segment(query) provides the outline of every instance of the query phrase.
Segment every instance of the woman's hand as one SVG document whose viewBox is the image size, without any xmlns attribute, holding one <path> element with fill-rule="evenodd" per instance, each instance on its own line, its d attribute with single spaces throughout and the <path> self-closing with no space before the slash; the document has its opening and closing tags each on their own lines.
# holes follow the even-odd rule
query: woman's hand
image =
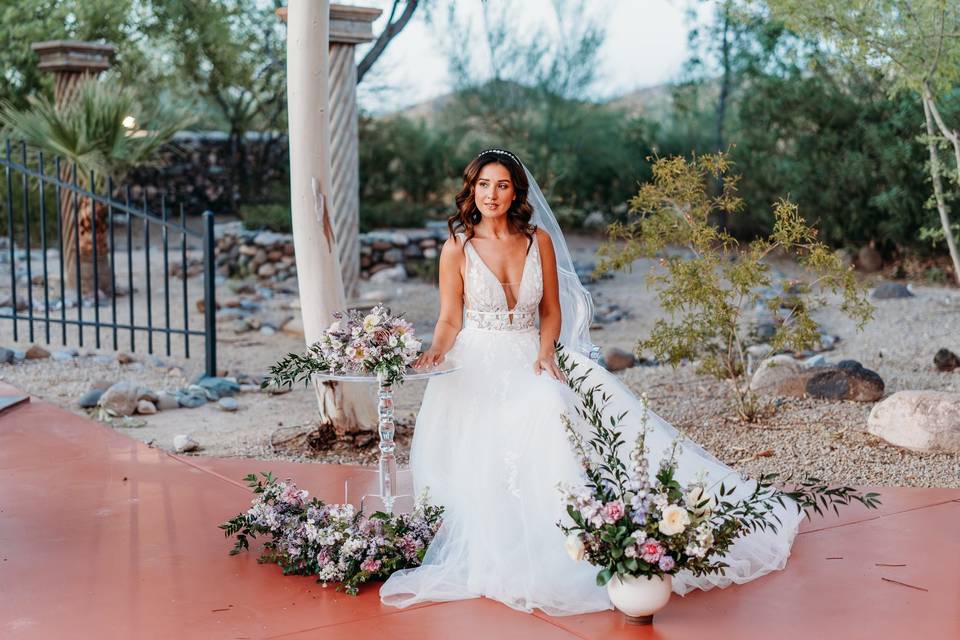
<svg viewBox="0 0 960 640">
<path fill-rule="evenodd" d="M 417 369 L 429 366 L 436 366 L 443 362 L 445 356 L 443 352 L 436 349 L 430 348 L 419 356 L 411 365 L 415 369 Z"/>
<path fill-rule="evenodd" d="M 545 372 L 558 381 L 566 383 L 566 378 L 560 370 L 557 364 L 553 353 L 548 354 L 540 354 L 534 364 L 534 372 L 538 375 Z"/>
</svg>

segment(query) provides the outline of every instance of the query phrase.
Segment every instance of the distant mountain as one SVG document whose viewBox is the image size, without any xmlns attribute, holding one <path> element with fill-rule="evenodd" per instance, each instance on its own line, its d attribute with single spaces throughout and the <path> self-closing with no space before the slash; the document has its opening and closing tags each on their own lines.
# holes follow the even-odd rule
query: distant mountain
<svg viewBox="0 0 960 640">
<path fill-rule="evenodd" d="M 673 94 L 676 86 L 671 83 L 638 89 L 611 100 L 605 103 L 611 107 L 624 110 L 631 116 L 642 116 L 653 120 L 662 119 L 670 115 L 673 107 Z M 423 120 L 431 124 L 443 108 L 451 102 L 454 94 L 448 93 L 382 116 L 384 119 L 400 116 L 416 120 Z M 717 85 L 716 81 L 708 81 L 700 97 L 701 101 L 712 101 L 716 99 Z"/>
<path fill-rule="evenodd" d="M 613 99 L 607 103 L 611 107 L 625 110 L 630 116 L 641 116 L 651 119 L 656 119 L 667 116 L 672 109 L 674 85 L 658 85 L 652 87 L 642 88 Z"/>
</svg>

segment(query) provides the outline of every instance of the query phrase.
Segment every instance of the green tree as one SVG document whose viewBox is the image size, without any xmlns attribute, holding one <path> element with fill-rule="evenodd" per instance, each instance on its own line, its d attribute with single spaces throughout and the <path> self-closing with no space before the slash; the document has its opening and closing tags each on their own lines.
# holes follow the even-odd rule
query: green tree
<svg viewBox="0 0 960 640">
<path fill-rule="evenodd" d="M 945 174 L 957 188 L 960 184 L 960 131 L 957 123 L 948 123 L 942 114 L 944 100 L 960 80 L 960 5 L 954 0 L 810 0 L 801 3 L 790 0 L 762 0 L 773 16 L 783 20 L 796 31 L 822 39 L 845 57 L 863 68 L 879 69 L 891 79 L 891 92 L 901 89 L 913 90 L 921 101 L 925 117 L 930 177 L 933 184 L 934 198 L 942 229 L 954 267 L 954 277 L 960 285 L 960 258 L 948 208 L 948 187 L 943 184 Z M 953 158 L 945 161 L 939 149 L 941 142 L 953 148 Z"/>
<path fill-rule="evenodd" d="M 132 10 L 133 0 L 0 0 L 0 100 L 20 109 L 28 106 L 28 97 L 44 94 L 52 95 L 53 75 L 37 68 L 39 59 L 29 46 L 35 42 L 62 39 L 103 42 L 118 46 L 111 75 L 126 82 L 136 78 L 142 82 L 150 82 L 146 76 L 147 58 L 137 44 L 143 37 L 138 31 L 138 14 Z"/>
<path fill-rule="evenodd" d="M 384 226 L 411 227 L 421 225 L 425 216 L 444 213 L 449 207 L 450 197 L 456 186 L 453 179 L 458 169 L 452 165 L 453 153 L 450 138 L 422 121 L 415 121 L 402 116 L 379 118 L 361 116 L 359 121 L 360 209 L 361 230 Z"/>
<path fill-rule="evenodd" d="M 884 80 L 874 71 L 830 67 L 815 60 L 813 64 L 798 65 L 782 76 L 756 76 L 738 103 L 737 143 L 730 156 L 744 174 L 740 192 L 750 205 L 743 218 L 735 219 L 738 231 L 752 232 L 769 226 L 768 213 L 763 207 L 784 192 L 804 208 L 807 217 L 820 227 L 823 240 L 835 246 L 862 245 L 873 240 L 890 245 L 918 247 L 918 237 L 929 216 L 924 204 L 928 190 L 924 173 L 924 150 L 912 140 L 922 114 L 919 105 L 907 91 L 889 96 Z"/>
<path fill-rule="evenodd" d="M 235 0 L 220 2 L 201 0 L 149 0 L 142 28 L 152 50 L 156 52 L 156 71 L 177 98 L 200 98 L 201 126 L 208 129 L 225 130 L 229 137 L 227 164 L 244 197 L 257 197 L 268 187 L 263 177 L 271 174 L 262 165 L 267 159 L 270 146 L 278 143 L 286 126 L 286 85 L 285 28 L 274 12 L 285 4 L 281 1 Z M 248 166 L 249 149 L 246 133 L 259 130 L 266 135 L 260 144 L 261 153 L 254 160 L 252 168 Z"/>
<path fill-rule="evenodd" d="M 710 222 L 718 209 L 733 215 L 742 209 L 743 203 L 737 194 L 738 177 L 730 174 L 731 163 L 725 154 L 707 154 L 687 160 L 682 157 L 659 158 L 652 167 L 653 179 L 643 184 L 631 203 L 631 217 L 626 223 L 614 223 L 609 230 L 609 242 L 600 247 L 598 271 L 627 268 L 639 257 L 658 258 L 660 267 L 651 271 L 646 280 L 657 291 L 658 301 L 671 318 L 658 320 L 648 337 L 637 343 L 637 353 L 649 350 L 659 359 L 675 366 L 685 359 L 699 359 L 701 371 L 729 382 L 737 412 L 745 421 L 756 418 L 759 409 L 745 373 L 749 326 L 744 313 L 763 301 L 774 311 L 785 304 L 783 295 L 764 300 L 762 292 L 772 286 L 768 256 L 775 251 L 785 252 L 816 277 L 812 282 L 797 285 L 790 319 L 781 324 L 771 341 L 774 350 L 787 346 L 800 350 L 809 347 L 820 335 L 810 314 L 828 292 L 841 296 L 840 308 L 862 325 L 873 313 L 850 268 L 845 269 L 836 255 L 817 239 L 817 231 L 807 224 L 794 204 L 782 199 L 773 206 L 773 232 L 742 247 L 733 237 Z M 719 195 L 710 195 L 710 183 L 720 183 Z M 672 247 L 684 247 L 686 255 L 666 251 Z"/>
<path fill-rule="evenodd" d="M 624 112 L 586 99 L 594 84 L 599 51 L 605 33 L 587 13 L 585 2 L 555 2 L 556 32 L 540 28 L 531 30 L 518 25 L 508 3 L 488 2 L 483 4 L 483 20 L 467 24 L 460 21 L 453 3 L 449 6 L 444 31 L 452 35 L 449 49 L 451 76 L 456 79 L 454 94 L 437 119 L 437 125 L 457 142 L 457 161 L 461 166 L 483 146 L 502 146 L 515 150 L 535 173 L 545 192 L 562 208 L 581 208 L 623 201 L 630 195 L 638 175 L 643 175 L 648 146 L 636 138 L 646 129 Z M 463 46 L 465 42 L 483 42 L 483 48 Z"/>
</svg>

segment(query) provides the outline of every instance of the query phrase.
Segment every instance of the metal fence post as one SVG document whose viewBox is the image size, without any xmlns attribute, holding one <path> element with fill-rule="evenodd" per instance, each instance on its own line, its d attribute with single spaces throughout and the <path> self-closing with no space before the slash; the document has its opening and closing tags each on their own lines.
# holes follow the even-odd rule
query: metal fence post
<svg viewBox="0 0 960 640">
<path fill-rule="evenodd" d="M 215 262 L 214 212 L 206 211 L 202 215 L 203 225 L 204 279 L 205 350 L 206 374 L 210 376 L 217 376 L 216 355 L 216 323 Z"/>
</svg>

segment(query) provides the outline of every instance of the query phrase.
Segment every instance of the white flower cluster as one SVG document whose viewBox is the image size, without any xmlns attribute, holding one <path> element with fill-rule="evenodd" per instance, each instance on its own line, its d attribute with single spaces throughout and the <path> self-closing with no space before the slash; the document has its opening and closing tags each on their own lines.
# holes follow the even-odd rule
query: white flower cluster
<svg viewBox="0 0 960 640">
<path fill-rule="evenodd" d="M 357 310 L 334 314 L 337 319 L 332 323 L 312 350 L 322 360 L 324 368 L 335 374 L 381 372 L 393 379 L 400 379 L 406 367 L 417 357 L 421 343 L 415 336 L 412 324 L 398 316 L 392 316 L 384 306 L 378 304 L 365 315 Z"/>
</svg>

